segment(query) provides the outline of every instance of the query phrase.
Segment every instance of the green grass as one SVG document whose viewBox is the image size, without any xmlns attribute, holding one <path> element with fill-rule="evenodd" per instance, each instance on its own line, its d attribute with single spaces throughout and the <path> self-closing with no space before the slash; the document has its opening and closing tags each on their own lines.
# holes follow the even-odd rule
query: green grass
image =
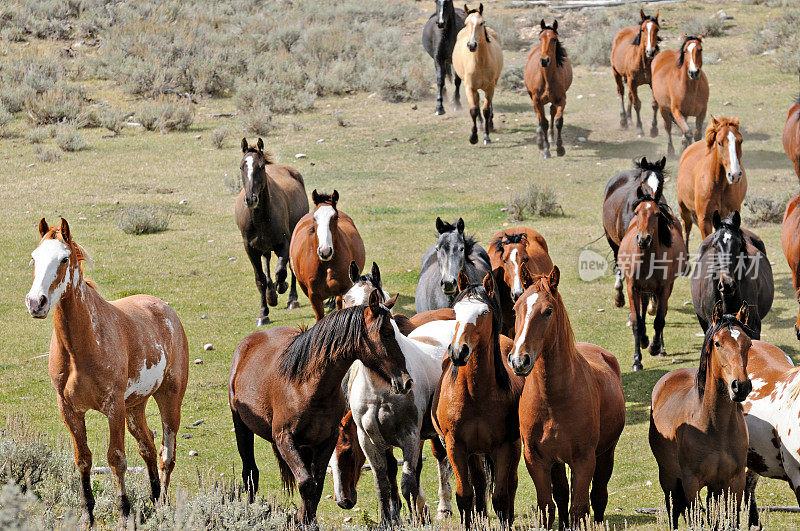
<svg viewBox="0 0 800 531">
<path fill-rule="evenodd" d="M 340 208 L 352 216 L 365 241 L 368 262 L 379 263 L 387 291 L 401 293 L 400 311 L 413 313 L 413 296 L 421 255 L 434 240 L 434 217 L 465 218 L 467 229 L 484 244 L 508 221 L 501 209 L 513 193 L 525 190 L 530 180 L 555 190 L 566 216 L 523 221 L 543 234 L 563 275 L 560 286 L 578 340 L 596 343 L 616 354 L 622 366 L 628 416 L 610 486 L 608 521 L 611 526 L 656 526 L 656 516 L 636 513 L 637 508 L 662 506 L 663 500 L 647 438 L 649 395 L 656 380 L 670 369 L 696 365 L 701 341 L 685 277 L 677 280 L 665 331 L 667 359 L 644 358 L 645 372 L 631 374 L 633 342 L 625 309 L 613 308 L 611 276 L 586 284 L 577 276 L 577 255 L 585 245 L 605 254 L 600 210 L 604 185 L 615 172 L 629 168 L 633 157 L 656 158 L 667 151 L 662 124 L 659 138 L 636 139 L 634 131 L 618 128 L 618 101 L 610 70 L 577 67 L 569 96 L 563 131 L 567 156 L 543 161 L 536 146 L 535 119 L 527 96 L 500 91 L 495 100 L 496 131 L 488 148 L 468 145 L 469 114 L 448 109 L 444 117 L 433 116 L 434 100 L 389 105 L 368 94 L 316 100 L 313 112 L 276 118 L 277 129 L 264 140 L 282 162 L 292 164 L 305 176 L 307 189 L 340 190 Z M 227 403 L 226 380 L 232 353 L 239 340 L 254 330 L 259 300 L 233 215 L 234 198 L 223 183 L 223 177 L 238 178 L 240 123 L 236 118 L 210 119 L 210 114 L 229 112 L 235 107 L 230 99 L 209 99 L 197 104 L 194 123 L 187 132 L 164 134 L 127 127 L 116 137 L 106 138 L 102 129 L 84 130 L 88 149 L 63 154 L 56 163 L 42 164 L 23 135 L 25 124 L 22 114 L 7 128 L 16 133 L 0 140 L 0 200 L 5 206 L 0 241 L 3 268 L 0 300 L 0 406 L 4 413 L 25 413 L 38 428 L 59 439 L 67 436 L 57 410 L 45 360 L 53 325 L 29 318 L 23 302 L 32 277 L 29 254 L 38 243 L 37 222 L 44 215 L 52 224 L 60 215 L 68 218 L 74 236 L 92 256 L 96 268 L 88 273 L 108 299 L 143 291 L 167 300 L 181 317 L 190 342 L 190 359 L 201 358 L 204 364 L 191 366 L 180 434 L 191 433 L 192 439 L 179 438 L 174 490 L 196 484 L 197 469 L 231 477 L 241 471 Z M 704 41 L 705 54 L 717 54 L 723 61 L 704 65 L 711 87 L 710 113 L 741 118 L 744 140 L 742 161 L 748 175 L 750 196 L 795 191 L 798 184 L 779 142 L 786 110 L 797 89 L 795 77 L 782 74 L 768 59 L 745 52 L 755 26 L 780 15 L 779 8 L 698 2 L 661 6 L 663 49 L 678 46 L 682 20 L 710 15 L 721 7 L 735 17 L 725 36 Z M 798 310 L 780 243 L 780 225 L 770 224 L 754 228 L 764 240 L 775 272 L 776 299 L 763 325 L 763 337 L 800 361 L 792 327 Z M 171 219 L 168 231 L 152 235 L 129 236 L 116 227 L 121 210 L 132 205 L 156 205 L 173 210 L 184 199 L 189 203 Z M 282 496 L 274 456 L 265 441 L 257 441 L 257 457 L 261 470 L 261 494 L 291 503 Z M 761 480 L 757 493 L 760 505 L 793 505 L 796 500 L 784 482 Z M 284 295 L 271 314 L 274 326 L 313 323 L 313 312 L 303 296 L 300 310 L 286 311 Z M 88 414 L 88 429 L 95 465 L 104 465 L 107 424 L 99 413 Z M 536 500 L 531 480 L 522 464 L 516 507 L 521 517 Z M 346 516 L 362 519 L 323 496 L 319 513 L 323 523 L 340 524 Z M 359 509 L 378 519 L 372 479 L 367 473 L 359 486 Z M 117 87 L 98 82 L 90 91 L 124 108 L 133 106 Z M 427 449 L 422 481 L 430 503 L 436 504 L 435 468 Z M 208 139 L 220 126 L 232 131 L 230 146 L 218 151 Z M 796 516 L 771 514 L 772 527 L 796 526 Z M 505 52 L 506 67 L 524 65 L 526 52 Z M 131 437 L 127 437 L 128 466 L 142 465 Z M 669 160 L 668 197 L 673 197 L 677 160 Z M 147 420 L 161 432 L 152 400 Z M 21 46 L 4 43 L 4 52 L 17 53 Z M 408 29 L 415 47 L 419 27 Z M 700 237 L 695 229 L 690 247 L 696 249 Z M 644 102 L 651 100 L 647 87 L 639 91 Z M 648 124 L 651 110 L 644 104 L 643 121 Z M 433 80 L 433 65 L 425 63 L 426 75 Z M 339 127 L 337 117 L 345 116 L 349 127 Z M 213 343 L 214 351 L 203 352 L 204 343 Z M 332 493 L 329 479 L 324 494 Z"/>
</svg>

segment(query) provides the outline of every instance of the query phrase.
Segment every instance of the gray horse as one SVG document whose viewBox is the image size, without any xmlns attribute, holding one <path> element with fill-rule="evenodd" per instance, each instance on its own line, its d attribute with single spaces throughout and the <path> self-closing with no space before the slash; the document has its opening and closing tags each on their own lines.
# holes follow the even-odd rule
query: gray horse
<svg viewBox="0 0 800 531">
<path fill-rule="evenodd" d="M 458 293 L 457 280 L 459 272 L 463 270 L 472 284 L 479 284 L 491 270 L 489 257 L 485 250 L 470 236 L 465 236 L 463 219 L 459 218 L 456 224 L 447 223 L 436 217 L 436 228 L 439 235 L 438 241 L 427 250 L 423 257 L 415 298 L 415 305 L 417 313 L 425 311 L 450 307 Z"/>
</svg>

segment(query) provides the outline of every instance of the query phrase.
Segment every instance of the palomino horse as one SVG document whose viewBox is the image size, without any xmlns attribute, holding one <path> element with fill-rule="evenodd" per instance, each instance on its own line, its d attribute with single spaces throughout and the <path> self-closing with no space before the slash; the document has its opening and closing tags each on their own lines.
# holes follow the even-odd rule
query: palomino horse
<svg viewBox="0 0 800 531">
<path fill-rule="evenodd" d="M 517 374 L 527 377 L 519 405 L 519 418 L 525 463 L 536 487 L 538 510 L 543 514 L 545 527 L 552 526 L 557 505 L 561 527 L 579 528 L 589 512 L 590 500 L 596 523 L 603 520 L 608 498 L 607 485 L 613 470 L 615 448 L 625 424 L 625 401 L 619 364 L 613 355 L 599 346 L 587 343 L 576 343 L 564 303 L 557 289 L 560 277 L 559 269 L 555 265 L 549 274 L 532 278 L 525 274 L 525 292 L 516 303 L 516 338 L 513 351 L 508 355 L 508 362 Z M 567 482 L 565 465 L 569 465 L 572 472 L 570 505 L 570 488 Z"/>
<path fill-rule="evenodd" d="M 297 224 L 293 233 L 289 251 L 292 270 L 296 274 L 303 292 L 308 296 L 318 322 L 324 315 L 323 301 L 331 297 L 336 297 L 336 308 L 341 309 L 343 305 L 342 296 L 352 285 L 349 270 L 351 261 L 355 261 L 359 272 L 363 268 L 365 261 L 365 251 L 362 239 L 352 219 L 336 207 L 340 195 L 335 189 L 332 195 L 320 194 L 314 189 L 311 196 L 315 206 L 314 211 L 303 216 Z"/>
<path fill-rule="evenodd" d="M 285 293 L 290 240 L 296 224 L 309 210 L 303 178 L 298 171 L 287 165 L 275 164 L 270 153 L 264 151 L 264 141 L 259 137 L 256 146 L 250 146 L 243 137 L 242 144 L 243 157 L 240 165 L 243 188 L 236 200 L 235 209 L 236 220 L 242 236 L 246 252 L 254 269 L 256 283 L 261 299 L 261 307 L 257 327 L 269 323 L 269 305 L 277 306 L 277 293 Z M 288 308 L 298 308 L 295 273 L 292 271 Z M 270 260 L 273 250 L 278 257 L 275 285 L 270 274 Z M 262 266 L 262 260 L 266 261 L 266 276 Z"/>
<path fill-rule="evenodd" d="M 748 352 L 752 344 L 746 324 L 748 309 L 746 303 L 736 316 L 723 314 L 719 305 L 715 309 L 712 325 L 706 332 L 700 358 L 700 369 L 684 368 L 671 371 L 660 378 L 653 389 L 650 419 L 649 444 L 658 464 L 660 484 L 664 492 L 671 527 L 677 529 L 679 516 L 690 506 L 694 505 L 701 489 L 708 487 L 708 501 L 734 496 L 738 514 L 745 487 L 745 470 L 747 462 L 748 434 L 741 403 L 753 388 L 747 372 Z"/>
<path fill-rule="evenodd" d="M 483 90 L 485 99 L 483 107 L 483 115 L 485 124 L 484 144 L 490 143 L 489 132 L 494 130 L 492 100 L 495 88 L 503 66 L 503 56 L 498 37 L 494 30 L 486 26 L 482 16 L 483 8 L 482 2 L 477 10 L 471 10 L 465 5 L 464 10 L 467 15 L 464 28 L 459 31 L 453 50 L 452 62 L 456 75 L 463 79 L 473 125 L 469 141 L 472 145 L 478 142 L 476 121 L 480 113 L 479 106 L 480 98 L 477 90 Z"/>
<path fill-rule="evenodd" d="M 751 339 L 760 339 L 761 322 L 771 308 L 774 295 L 774 285 L 772 271 L 763 241 L 754 233 L 741 227 L 741 219 L 739 211 L 735 211 L 723 220 L 716 211 L 712 220 L 715 231 L 700 244 L 696 260 L 697 265 L 691 282 L 692 301 L 703 332 L 709 328 L 713 312 L 717 303 L 721 301 L 723 313 L 733 313 L 746 302 L 751 306 L 749 323 Z"/>
<path fill-rule="evenodd" d="M 707 108 L 709 92 L 708 82 L 702 69 L 702 36 L 684 36 L 684 40 L 679 50 L 665 50 L 658 54 L 651 63 L 651 85 L 654 97 L 654 106 L 660 110 L 668 140 L 668 154 L 672 157 L 675 153 L 672 141 L 671 130 L 673 119 L 683 133 L 682 150 L 692 142 L 692 132 L 686 120 L 688 116 L 696 116 L 696 126 L 694 132 L 694 141 L 702 139 L 703 125 Z"/>
<path fill-rule="evenodd" d="M 800 96 L 798 96 L 790 107 L 787 117 L 782 137 L 784 149 L 789 159 L 792 161 L 796 175 L 800 180 Z"/>
<path fill-rule="evenodd" d="M 438 241 L 427 249 L 423 256 L 415 298 L 415 307 L 418 314 L 430 310 L 451 307 L 457 293 L 457 277 L 463 270 L 472 283 L 478 283 L 491 270 L 489 256 L 473 237 L 465 235 L 463 218 L 459 218 L 456 224 L 446 223 L 437 217 L 436 222 Z"/>
<path fill-rule="evenodd" d="M 787 205 L 782 226 L 782 239 L 781 237 L 783 251 L 791 270 L 793 286 L 795 291 L 797 301 L 800 302 L 800 193 L 791 199 Z M 794 330 L 798 340 L 800 340 L 800 315 L 794 327 Z"/>
<path fill-rule="evenodd" d="M 783 480 L 788 482 L 800 505 L 800 407 L 798 393 L 800 386 L 800 372 L 784 352 L 776 346 L 754 339 L 748 355 L 747 371 L 752 384 L 752 391 L 742 403 L 748 430 L 747 479 L 745 497 L 750 507 L 750 525 L 757 525 L 758 515 L 755 502 L 754 493 L 759 476 Z"/>
<path fill-rule="evenodd" d="M 622 273 L 617 264 L 619 247 L 634 216 L 634 204 L 641 196 L 654 195 L 655 191 L 662 187 L 664 182 L 664 169 L 666 161 L 665 157 L 656 162 L 650 162 L 643 156 L 640 161 L 634 160 L 634 168 L 618 173 L 610 179 L 605 188 L 602 213 L 605 236 L 613 252 L 615 272 L 615 305 L 622 308 L 625 303 Z M 659 203 L 667 204 L 662 194 Z"/>
<path fill-rule="evenodd" d="M 445 444 L 456 482 L 456 500 L 464 527 L 469 529 L 474 512 L 486 516 L 484 458 L 494 474 L 492 504 L 502 526 L 510 526 L 514 519 L 514 505 L 520 449 L 517 408 L 524 380 L 513 374 L 502 359 L 512 346 L 511 340 L 500 335 L 502 320 L 501 312 L 494 284 L 494 273 L 490 272 L 484 277 L 482 285 L 470 285 L 467 277 L 462 271 L 458 279 L 460 293 L 454 305 L 456 316 L 455 330 L 447 350 L 448 357 L 443 364 L 443 373 L 431 406 L 433 425 Z"/>
<path fill-rule="evenodd" d="M 643 136 L 642 124 L 640 116 L 641 101 L 638 96 L 638 86 L 651 84 L 651 62 L 659 51 L 658 43 L 660 39 L 658 35 L 659 27 L 658 10 L 654 16 L 647 16 L 640 10 L 641 19 L 638 25 L 626 27 L 618 31 L 612 42 L 611 65 L 621 103 L 620 114 L 620 125 L 626 129 L 631 118 L 631 107 L 635 108 L 637 117 L 637 132 L 639 136 Z M 655 108 L 650 133 L 652 137 L 658 135 Z M 629 91 L 629 104 L 626 113 L 625 104 L 625 87 L 626 83 Z"/>
<path fill-rule="evenodd" d="M 443 104 L 443 98 L 445 90 L 445 77 L 451 77 L 452 55 L 458 33 L 463 28 L 466 14 L 463 10 L 454 8 L 453 0 L 435 0 L 436 6 L 435 13 L 429 18 L 424 27 L 422 37 L 423 46 L 428 54 L 434 59 L 437 79 L 438 94 L 435 115 L 442 115 L 446 113 Z M 456 74 L 454 81 L 455 88 L 452 103 L 455 110 L 460 110 L 460 102 L 459 91 L 462 79 Z"/>
<path fill-rule="evenodd" d="M 44 319 L 52 307 L 54 325 L 49 354 L 49 374 L 57 395 L 59 411 L 72 436 L 75 460 L 82 485 L 82 523 L 92 527 L 94 520 L 93 508 L 95 504 L 91 482 L 92 455 L 87 442 L 85 415 L 88 410 L 97 410 L 108 418 L 110 435 L 107 460 L 116 480 L 120 525 L 126 527 L 131 507 L 124 480 L 127 465 L 124 442 L 126 425 L 137 442 L 139 452 L 147 467 L 153 501 L 164 501 L 175 462 L 176 437 L 180 426 L 180 410 L 188 379 L 188 343 L 181 323 L 174 311 L 163 300 L 147 295 L 135 295 L 109 302 L 103 299 L 93 283 L 84 279 L 81 261 L 90 259 L 83 248 L 73 240 L 67 220 L 62 219 L 59 227 L 52 227 L 42 218 L 39 223 L 40 243 L 32 253 L 34 280 L 25 302 L 31 317 Z M 145 415 L 147 401 L 151 395 L 156 400 L 162 421 L 163 439 L 160 453 L 155 450 L 153 431 L 148 427 Z"/>
<path fill-rule="evenodd" d="M 675 278 L 688 269 L 688 254 L 677 221 L 666 204 L 661 201 L 662 188 L 657 189 L 653 196 L 643 195 L 639 187 L 636 194 L 640 196 L 633 205 L 634 217 L 620 244 L 618 263 L 626 282 L 630 307 L 630 319 L 635 342 L 633 371 L 642 370 L 641 348 L 646 348 L 649 342 L 646 332 L 645 313 L 650 297 L 654 300 L 655 312 L 653 341 L 650 345 L 650 355 L 661 356 L 666 354 L 663 335 L 668 304 Z"/>
<path fill-rule="evenodd" d="M 355 360 L 359 360 L 390 385 L 394 393 L 407 394 L 413 386 L 413 379 L 409 376 L 390 313 L 380 302 L 378 292 L 371 292 L 368 304 L 335 311 L 304 331 L 287 327 L 280 327 L 254 332 L 241 341 L 235 350 L 228 382 L 230 403 L 238 449 L 243 464 L 242 478 L 252 500 L 258 488 L 259 474 L 254 455 L 254 433 L 271 442 L 278 463 L 284 489 L 291 492 L 296 483 L 301 497 L 299 520 L 305 524 L 313 523 L 323 487 L 327 466 L 337 440 L 339 423 L 345 412 L 345 398 L 340 387 L 343 378 Z"/>
<path fill-rule="evenodd" d="M 524 291 L 521 280 L 522 269 L 526 269 L 531 276 L 549 273 L 553 266 L 545 239 L 535 230 L 525 227 L 505 229 L 494 236 L 488 250 L 492 270 L 502 272 L 494 279 L 500 301 L 503 319 L 503 333 L 510 338 L 514 338 L 514 304 Z"/>
<path fill-rule="evenodd" d="M 572 82 L 572 68 L 571 63 L 557 33 L 558 23 L 555 19 L 553 25 L 548 27 L 541 19 L 539 36 L 541 45 L 532 49 L 528 56 L 523 75 L 526 89 L 531 99 L 538 118 L 538 146 L 542 151 L 545 159 L 550 157 L 550 142 L 556 142 L 558 156 L 563 156 L 565 152 L 562 140 L 563 114 L 567 92 Z M 550 121 L 549 125 L 546 117 L 544 107 L 550 103 Z"/>
<path fill-rule="evenodd" d="M 720 118 L 716 119 L 712 114 L 711 121 L 706 130 L 705 139 L 691 144 L 683 153 L 680 160 L 677 178 L 677 196 L 687 247 L 693 222 L 698 225 L 703 240 L 713 231 L 712 216 L 716 210 L 723 218 L 736 210 L 741 210 L 741 206 L 747 190 L 747 179 L 741 163 L 742 149 L 742 136 L 739 131 L 739 119 Z"/>
</svg>

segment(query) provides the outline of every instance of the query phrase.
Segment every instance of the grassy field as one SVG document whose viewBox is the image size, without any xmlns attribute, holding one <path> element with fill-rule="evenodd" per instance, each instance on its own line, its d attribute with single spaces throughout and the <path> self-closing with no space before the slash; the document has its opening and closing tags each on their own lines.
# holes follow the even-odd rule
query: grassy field
<svg viewBox="0 0 800 531">
<path fill-rule="evenodd" d="M 578 279 L 577 256 L 586 247 L 607 255 L 601 222 L 602 190 L 615 172 L 631 167 L 631 158 L 660 156 L 667 151 L 662 124 L 659 137 L 637 139 L 634 131 L 619 129 L 618 100 L 610 68 L 577 66 L 565 113 L 565 157 L 543 161 L 536 145 L 535 120 L 528 96 L 503 89 L 496 94 L 494 143 L 483 148 L 468 145 L 469 117 L 466 111 L 433 116 L 434 100 L 389 104 L 370 93 L 319 98 L 310 112 L 276 118 L 277 130 L 263 139 L 281 162 L 294 165 L 305 177 L 307 190 L 339 190 L 339 208 L 353 217 L 365 241 L 368 262 L 379 263 L 387 291 L 400 293 L 400 310 L 411 314 L 421 255 L 434 240 L 434 219 L 464 217 L 467 228 L 483 245 L 509 222 L 503 209 L 512 195 L 524 191 L 530 182 L 554 190 L 566 215 L 521 221 L 542 233 L 562 274 L 560 287 L 578 340 L 594 342 L 610 350 L 620 360 L 627 403 L 627 425 L 619 443 L 607 514 L 609 526 L 656 526 L 657 516 L 635 510 L 663 505 L 655 464 L 647 442 L 648 409 L 651 387 L 667 370 L 697 364 L 701 340 L 686 278 L 677 279 L 667 318 L 665 359 L 644 358 L 645 371 L 630 373 L 634 340 L 626 324 L 627 310 L 613 307 L 611 274 L 589 284 Z M 183 407 L 183 426 L 179 440 L 174 490 L 196 487 L 198 472 L 237 477 L 240 469 L 227 402 L 227 375 L 234 346 L 254 328 L 259 299 L 233 216 L 234 196 L 225 182 L 239 178 L 241 124 L 236 117 L 214 118 L 210 115 L 235 111 L 231 97 L 199 100 L 194 123 L 187 132 L 163 134 L 127 126 L 119 136 L 106 137 L 100 128 L 84 132 L 90 147 L 47 164 L 39 161 L 24 135 L 24 119 L 17 117 L 0 143 L 0 200 L 5 207 L 0 234 L 0 255 L 3 265 L 0 300 L 0 409 L 9 416 L 20 416 L 55 439 L 66 437 L 47 373 L 47 355 L 52 325 L 29 318 L 23 301 L 32 277 L 29 254 L 38 243 L 37 222 L 44 215 L 53 224 L 61 215 L 69 220 L 74 237 L 90 252 L 96 267 L 87 273 L 107 299 L 148 292 L 169 302 L 184 322 L 191 349 L 190 381 Z M 795 76 L 781 73 L 769 57 L 747 53 L 756 27 L 781 17 L 781 9 L 727 1 L 661 5 L 663 48 L 677 48 L 687 20 L 704 20 L 722 7 L 730 16 L 724 35 L 704 40 L 705 70 L 710 82 L 710 114 L 740 117 L 744 138 L 742 163 L 747 172 L 750 196 L 785 198 L 797 191 L 797 182 L 780 141 L 786 110 L 798 87 Z M 763 337 L 800 361 L 792 328 L 797 312 L 788 268 L 780 248 L 780 225 L 751 226 L 765 241 L 775 274 L 776 300 L 763 325 Z M 167 232 L 140 236 L 125 235 L 117 226 L 122 209 L 135 204 L 163 206 L 173 212 Z M 377 519 L 377 505 L 370 473 L 360 483 L 358 512 L 340 510 L 328 496 L 320 504 L 320 520 L 326 524 Z M 288 504 L 298 500 L 283 497 L 272 451 L 262 440 L 256 447 L 261 471 L 261 494 Z M 313 312 L 303 295 L 300 310 L 286 311 L 284 295 L 270 315 L 274 326 L 312 324 Z M 795 499 L 785 483 L 762 479 L 757 492 L 760 505 L 794 505 Z M 106 420 L 97 413 L 88 416 L 90 442 L 96 466 L 105 465 Z M 111 82 L 90 83 L 90 94 L 128 107 L 136 103 Z M 531 480 L 521 464 L 516 512 L 522 516 L 536 500 Z M 436 474 L 430 458 L 422 472 L 429 503 L 435 503 Z M 415 22 L 404 30 L 406 46 L 417 46 L 427 1 Z M 526 17 L 528 11 L 505 9 L 505 2 L 485 2 L 487 24 L 498 11 Z M 797 527 L 796 515 L 769 514 L 770 528 Z M 506 68 L 523 66 L 527 51 L 505 50 Z M 669 160 L 668 196 L 674 205 L 677 159 Z M 212 146 L 212 132 L 223 126 L 230 131 L 221 151 Z M 128 466 L 142 465 L 132 438 L 127 439 Z M 640 89 L 645 125 L 651 117 L 649 88 Z M 4 43 L 6 58 L 21 52 L 23 44 Z M 152 427 L 160 426 L 153 403 L 147 416 Z M 146 484 L 146 477 L 134 474 L 129 481 Z M 571 50 L 567 18 L 564 45 Z M 426 73 L 433 80 L 433 65 L 425 63 Z M 700 243 L 694 230 L 691 250 Z"/>
</svg>

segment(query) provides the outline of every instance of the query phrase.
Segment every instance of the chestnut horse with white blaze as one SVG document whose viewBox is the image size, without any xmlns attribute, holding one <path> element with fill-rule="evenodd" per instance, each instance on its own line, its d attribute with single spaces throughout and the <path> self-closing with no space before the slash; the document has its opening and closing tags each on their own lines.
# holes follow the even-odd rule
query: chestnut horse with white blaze
<svg viewBox="0 0 800 531">
<path fill-rule="evenodd" d="M 798 179 L 800 180 L 800 96 L 798 96 L 790 107 L 787 116 L 782 137 L 783 146 L 787 156 L 791 161 Z"/>
<path fill-rule="evenodd" d="M 542 18 L 539 31 L 540 45 L 532 49 L 528 56 L 523 76 L 526 89 L 531 99 L 538 118 L 538 147 L 542 150 L 544 159 L 550 158 L 550 143 L 555 142 L 557 146 L 557 156 L 565 155 L 562 138 L 563 116 L 567 93 L 572 83 L 572 66 L 565 49 L 558 37 L 558 23 L 556 19 L 549 27 Z M 543 107 L 550 103 L 550 122 L 549 125 Z"/>
<path fill-rule="evenodd" d="M 466 14 L 465 25 L 457 35 L 452 58 L 453 67 L 458 77 L 463 80 L 473 125 L 469 142 L 475 145 L 478 141 L 476 121 L 480 114 L 479 106 L 480 100 L 478 90 L 482 90 L 484 94 L 483 116 L 485 129 L 484 136 L 484 144 L 490 143 L 489 132 L 494 130 L 492 99 L 503 65 L 503 56 L 498 37 L 494 30 L 486 26 L 483 17 L 483 7 L 482 2 L 477 10 L 470 10 L 466 4 L 464 10 Z"/>
<path fill-rule="evenodd" d="M 712 326 L 706 331 L 698 368 L 683 368 L 671 371 L 660 378 L 653 389 L 650 419 L 649 442 L 659 468 L 659 479 L 665 498 L 670 523 L 673 529 L 677 529 L 679 516 L 694 505 L 702 487 L 708 487 L 708 500 L 720 502 L 732 495 L 735 499 L 736 513 L 734 527 L 738 527 L 738 510 L 744 493 L 748 446 L 748 431 L 743 414 L 742 403 L 753 388 L 748 373 L 748 352 L 752 346 L 747 326 L 748 306 L 743 304 L 737 315 L 723 314 L 720 305 L 715 309 Z"/>
<path fill-rule="evenodd" d="M 615 449 L 625 424 L 625 401 L 619 364 L 611 353 L 596 345 L 576 342 L 566 309 L 558 289 L 560 270 L 554 265 L 549 274 L 531 277 L 524 273 L 525 293 L 516 301 L 516 339 L 507 361 L 516 374 L 526 378 L 519 406 L 519 419 L 525 463 L 535 485 L 538 508 L 546 528 L 552 527 L 557 506 L 561 528 L 580 528 L 591 504 L 595 522 L 603 522 L 608 496 L 607 486 L 613 471 Z M 571 487 L 567 481 L 565 464 L 571 468 Z"/>
<path fill-rule="evenodd" d="M 726 217 L 734 211 L 740 210 L 748 187 L 745 171 L 741 164 L 742 150 L 742 136 L 739 130 L 739 119 L 716 118 L 712 115 L 703 140 L 695 142 L 685 149 L 680 159 L 677 180 L 677 197 L 685 236 L 684 240 L 688 247 L 692 224 L 697 224 L 700 230 L 702 240 L 713 232 L 712 216 L 716 210 L 721 217 Z"/>
<path fill-rule="evenodd" d="M 139 452 L 147 467 L 153 501 L 164 502 L 175 462 L 176 437 L 180 426 L 180 410 L 188 380 L 188 343 L 181 323 L 174 311 L 163 300 L 147 295 L 135 295 L 114 301 L 104 301 L 93 283 L 84 279 L 81 262 L 88 259 L 86 252 L 72 237 L 68 222 L 62 218 L 60 227 L 52 227 L 42 218 L 39 224 L 40 244 L 32 253 L 34 272 L 33 284 L 25 300 L 31 317 L 44 319 L 52 308 L 54 325 L 49 354 L 49 374 L 56 394 L 59 411 L 72 436 L 75 459 L 82 486 L 82 523 L 93 526 L 95 505 L 91 481 L 92 455 L 87 442 L 85 415 L 88 410 L 99 411 L 108 418 L 109 428 L 108 464 L 116 480 L 120 526 L 127 527 L 130 507 L 124 478 L 127 466 L 125 451 L 125 425 L 136 440 Z M 151 396 L 155 399 L 161 416 L 163 436 L 160 452 L 156 451 L 153 431 L 148 427 L 145 415 L 147 401 Z"/>
<path fill-rule="evenodd" d="M 639 137 L 643 136 L 642 124 L 640 116 L 641 102 L 638 96 L 638 86 L 651 84 L 651 62 L 659 51 L 659 11 L 653 16 L 646 16 L 644 12 L 640 10 L 641 21 L 638 25 L 623 28 L 618 31 L 613 40 L 610 60 L 621 104 L 620 113 L 620 125 L 626 129 L 632 116 L 631 107 L 635 108 L 637 117 L 637 131 Z M 650 135 L 657 136 L 656 115 L 654 107 L 653 120 Z M 629 104 L 626 113 L 625 104 L 625 87 L 627 83 L 629 94 Z"/>
<path fill-rule="evenodd" d="M 552 261 L 548 253 L 548 246 L 543 236 L 535 230 L 525 227 L 518 227 L 505 229 L 494 236 L 487 251 L 491 261 L 491 270 L 500 272 L 495 279 L 503 315 L 503 333 L 513 339 L 514 335 L 514 304 L 524 291 L 521 280 L 522 269 L 526 269 L 531 277 L 549 273 L 553 266 Z"/>
<path fill-rule="evenodd" d="M 686 120 L 687 116 L 694 116 L 696 120 L 694 132 L 694 141 L 702 139 L 704 121 L 708 104 L 709 90 L 708 81 L 702 69 L 702 36 L 685 36 L 680 50 L 666 50 L 659 53 L 651 62 L 651 85 L 654 97 L 654 105 L 660 110 L 668 140 L 668 155 L 673 156 L 675 152 L 672 141 L 671 130 L 673 119 L 683 133 L 682 150 L 692 142 L 692 132 Z"/>
<path fill-rule="evenodd" d="M 782 225 L 782 248 L 790 268 L 795 295 L 797 302 L 800 303 L 800 194 L 793 197 L 787 205 Z M 797 339 L 800 340 L 800 315 L 794 325 L 794 329 Z"/>
<path fill-rule="evenodd" d="M 363 268 L 365 261 L 365 250 L 363 241 L 352 219 L 348 215 L 337 208 L 339 193 L 335 189 L 332 195 L 319 194 L 315 189 L 312 193 L 312 199 L 315 206 L 314 210 L 301 218 L 293 232 L 289 251 L 292 270 L 296 274 L 302 290 L 310 300 L 317 322 L 324 316 L 324 301 L 331 297 L 336 297 L 336 308 L 340 310 L 343 306 L 342 297 L 352 285 L 349 272 L 351 260 L 356 262 L 359 273 Z"/>
</svg>

